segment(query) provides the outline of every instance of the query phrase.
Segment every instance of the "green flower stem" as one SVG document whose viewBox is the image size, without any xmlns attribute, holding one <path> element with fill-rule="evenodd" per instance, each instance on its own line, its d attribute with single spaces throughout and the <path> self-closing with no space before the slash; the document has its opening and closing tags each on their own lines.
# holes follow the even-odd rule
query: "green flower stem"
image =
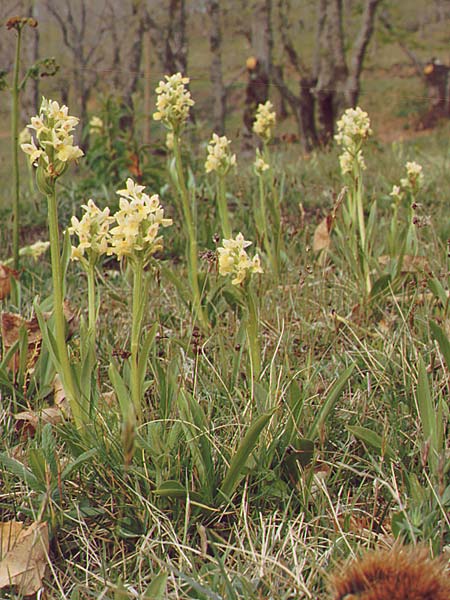
<svg viewBox="0 0 450 600">
<path fill-rule="evenodd" d="M 275 278 L 277 279 L 276 270 L 274 263 L 274 258 L 272 248 L 271 240 L 269 236 L 266 205 L 266 187 L 264 183 L 264 175 L 262 174 L 258 176 L 259 192 L 259 221 L 262 232 L 262 237 L 263 245 L 273 272 Z"/>
<path fill-rule="evenodd" d="M 253 376 L 255 380 L 259 379 L 261 371 L 261 358 L 258 334 L 259 327 L 258 326 L 259 322 L 257 304 L 256 299 L 250 282 L 245 288 L 244 292 L 246 299 L 248 315 L 247 314 L 246 334 L 250 357 Z"/>
<path fill-rule="evenodd" d="M 207 321 L 204 315 L 201 303 L 201 296 L 198 278 L 198 257 L 196 233 L 196 229 L 190 203 L 188 190 L 183 172 L 181 154 L 178 135 L 174 131 L 173 142 L 173 148 L 175 159 L 178 185 L 182 206 L 184 218 L 188 234 L 188 247 L 189 277 L 193 298 L 194 315 L 203 327 L 207 327 Z"/>
<path fill-rule="evenodd" d="M 361 249 L 362 270 L 366 295 L 369 296 L 372 289 L 372 283 L 370 274 L 369 253 L 369 241 L 367 237 L 366 232 L 363 203 L 364 193 L 364 189 L 362 181 L 362 172 L 360 171 L 357 183 L 357 208 L 359 229 L 359 233 Z"/>
<path fill-rule="evenodd" d="M 217 198 L 219 214 L 220 219 L 222 228 L 223 237 L 226 239 L 230 239 L 232 236 L 232 231 L 230 223 L 227 203 L 226 196 L 225 175 L 217 175 Z"/>
<path fill-rule="evenodd" d="M 51 192 L 47 195 L 48 211 L 48 218 L 50 245 L 53 291 L 53 311 L 55 327 L 55 338 L 61 372 L 60 374 L 66 396 L 69 402 L 76 426 L 81 428 L 87 416 L 83 412 L 81 407 L 73 378 L 66 342 L 65 329 L 65 319 L 63 309 L 63 286 L 62 271 L 60 255 L 60 246 L 58 226 L 58 217 L 56 195 L 56 186 L 53 182 Z"/>
<path fill-rule="evenodd" d="M 270 254 L 270 246 L 268 236 L 267 218 L 266 203 L 266 192 L 262 173 L 259 178 L 259 208 L 260 218 L 259 218 L 261 225 L 264 243 L 267 248 L 268 254 Z"/>
<path fill-rule="evenodd" d="M 416 228 L 414 224 L 414 211 L 412 207 L 415 201 L 414 195 L 413 194 L 408 205 L 407 224 L 406 240 L 405 249 L 405 253 L 413 256 L 417 256 L 418 246 L 418 242 Z"/>
<path fill-rule="evenodd" d="M 399 254 L 398 233 L 398 213 L 399 201 L 395 198 L 393 206 L 393 211 L 390 226 L 389 251 L 391 258 L 395 258 Z"/>
<path fill-rule="evenodd" d="M 14 191 L 13 204 L 13 229 L 12 234 L 13 256 L 13 265 L 16 270 L 19 268 L 19 217 L 20 185 L 19 162 L 18 154 L 19 146 L 18 142 L 19 100 L 20 87 L 19 82 L 21 43 L 22 29 L 20 26 L 17 30 L 17 38 L 12 89 L 12 130 L 13 170 Z"/>
<path fill-rule="evenodd" d="M 136 417 L 139 423 L 142 419 L 142 400 L 141 379 L 139 375 L 138 364 L 138 357 L 143 315 L 142 305 L 145 300 L 143 292 L 143 262 L 140 258 L 133 261 L 132 320 L 131 345 L 131 358 L 130 356 L 131 376 L 130 383 L 132 399 Z"/>
<path fill-rule="evenodd" d="M 347 214 L 344 213 L 344 221 L 348 230 L 349 241 L 356 271 L 355 275 L 359 278 L 364 298 L 367 299 L 372 289 L 372 284 L 370 275 L 369 254 L 369 242 L 367 238 L 366 231 L 364 213 L 364 191 L 362 175 L 362 171 L 355 158 L 353 169 L 351 176 L 352 183 L 349 187 L 347 195 Z"/>
<path fill-rule="evenodd" d="M 273 233 L 271 242 L 272 250 L 272 265 L 274 277 L 278 281 L 280 273 L 281 230 L 281 221 L 279 199 L 274 180 L 272 168 L 269 169 L 270 178 L 270 184 L 271 190 L 269 206 L 272 219 L 272 228 Z M 266 144 L 265 143 L 263 153 L 264 159 L 267 164 L 270 164 L 270 155 Z"/>
<path fill-rule="evenodd" d="M 95 266 L 90 260 L 87 271 L 88 293 L 88 325 L 89 331 L 95 332 L 96 327 L 97 315 L 96 305 L 95 282 Z"/>
<path fill-rule="evenodd" d="M 366 249 L 366 236 L 364 215 L 363 202 L 363 197 L 362 174 L 359 168 L 356 182 L 355 197 L 355 201 L 360 240 L 362 249 L 365 251 Z"/>
</svg>

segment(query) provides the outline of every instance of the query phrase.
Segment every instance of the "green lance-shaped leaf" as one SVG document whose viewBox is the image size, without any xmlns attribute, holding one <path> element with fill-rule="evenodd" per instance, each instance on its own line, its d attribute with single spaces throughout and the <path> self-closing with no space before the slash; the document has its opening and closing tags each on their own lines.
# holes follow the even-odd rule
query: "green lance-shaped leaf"
<svg viewBox="0 0 450 600">
<path fill-rule="evenodd" d="M 441 352 L 443 356 L 446 363 L 448 369 L 450 370 L 450 341 L 448 337 L 442 328 L 435 322 L 431 321 L 430 324 L 431 333 L 438 343 Z"/>
<path fill-rule="evenodd" d="M 146 373 L 149 354 L 154 342 L 158 327 L 158 322 L 155 322 L 149 331 L 145 334 L 143 342 L 140 349 L 138 359 L 138 375 L 140 379 L 141 385 L 141 389 L 144 390 L 144 385 Z"/>
<path fill-rule="evenodd" d="M 111 361 L 108 371 L 109 377 L 114 389 L 115 393 L 117 397 L 123 418 L 125 418 L 129 413 L 129 409 L 131 402 L 131 397 L 128 389 L 114 361 Z"/>
<path fill-rule="evenodd" d="M 82 464 L 88 461 L 97 454 L 98 450 L 94 448 L 80 454 L 77 458 L 66 466 L 63 471 L 61 475 L 61 480 L 64 481 L 70 476 L 72 472 L 79 468 Z"/>
<path fill-rule="evenodd" d="M 321 428 L 322 427 L 342 392 L 346 384 L 354 369 L 354 363 L 342 373 L 333 385 L 315 419 L 306 437 L 309 439 L 314 441 L 317 437 Z"/>
<path fill-rule="evenodd" d="M 354 436 L 362 441 L 379 452 L 383 456 L 385 456 L 390 459 L 394 460 L 396 456 L 394 451 L 390 445 L 386 443 L 382 436 L 375 432 L 370 429 L 360 426 L 347 426 L 347 428 Z"/>
<path fill-rule="evenodd" d="M 18 477 L 28 485 L 32 489 L 36 491 L 45 491 L 45 483 L 41 482 L 33 473 L 20 462 L 15 459 L 9 457 L 4 453 L 0 453 L 0 463 L 9 471 Z"/>
<path fill-rule="evenodd" d="M 54 364 L 57 371 L 61 374 L 61 364 L 59 358 L 59 354 L 58 349 L 55 338 L 47 324 L 39 303 L 35 299 L 34 304 L 34 309 L 39 325 L 44 343 L 49 353 L 51 359 Z"/>
<path fill-rule="evenodd" d="M 442 304 L 445 309 L 449 303 L 449 297 L 446 291 L 440 282 L 437 278 L 433 278 L 428 281 L 429 288 L 434 295 Z"/>
<path fill-rule="evenodd" d="M 165 571 L 160 571 L 153 579 L 148 587 L 144 593 L 143 598 L 147 598 L 153 600 L 163 600 L 166 596 L 166 592 L 168 575 Z"/>
<path fill-rule="evenodd" d="M 220 487 L 219 493 L 226 498 L 229 498 L 237 486 L 242 476 L 242 472 L 250 455 L 254 449 L 258 441 L 260 434 L 270 421 L 274 411 L 263 414 L 252 423 L 240 444 L 230 463 L 229 467 Z"/>
<path fill-rule="evenodd" d="M 421 356 L 419 356 L 418 378 L 417 391 L 417 406 L 425 443 L 429 443 L 430 449 L 430 464 L 433 471 L 437 471 L 437 454 L 439 451 L 439 414 L 441 410 L 437 411 L 434 403 L 432 397 L 425 365 Z"/>
<path fill-rule="evenodd" d="M 202 486 L 207 493 L 206 501 L 210 502 L 212 498 L 214 482 L 214 470 L 211 444 L 209 438 L 209 431 L 208 422 L 205 414 L 197 400 L 190 394 L 181 391 L 177 396 L 177 401 L 181 416 L 183 420 L 183 428 L 187 435 L 187 443 L 191 451 L 198 470 Z"/>
<path fill-rule="evenodd" d="M 155 494 L 159 496 L 185 500 L 189 497 L 192 503 L 203 505 L 202 503 L 203 499 L 202 495 L 197 492 L 190 490 L 184 486 L 178 481 L 173 480 L 167 480 L 160 485 L 154 492 Z"/>
</svg>

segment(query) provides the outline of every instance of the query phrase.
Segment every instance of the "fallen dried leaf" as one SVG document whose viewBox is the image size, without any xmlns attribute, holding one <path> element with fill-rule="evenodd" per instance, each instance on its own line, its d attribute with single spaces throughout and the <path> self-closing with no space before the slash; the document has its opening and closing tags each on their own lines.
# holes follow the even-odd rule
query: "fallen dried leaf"
<svg viewBox="0 0 450 600">
<path fill-rule="evenodd" d="M 26 596 L 35 594 L 43 586 L 42 581 L 45 571 L 49 547 L 48 528 L 46 523 L 34 523 L 27 527 L 22 523 L 15 521 L 0 522 L 0 589 L 5 587 L 16 586 L 21 595 Z"/>
<path fill-rule="evenodd" d="M 316 252 L 329 248 L 331 243 L 330 233 L 333 219 L 331 215 L 327 215 L 327 217 L 322 220 L 315 230 L 313 240 L 313 251 Z"/>
<path fill-rule="evenodd" d="M 330 235 L 339 210 L 347 190 L 344 186 L 335 201 L 331 211 L 319 224 L 316 228 L 313 239 L 313 251 L 318 252 L 321 250 L 325 250 L 329 248 L 331 243 L 331 239 Z"/>
<path fill-rule="evenodd" d="M 18 272 L 5 265 L 0 264 L 0 300 L 5 298 L 10 294 L 11 286 L 11 277 L 18 278 Z"/>
<path fill-rule="evenodd" d="M 39 411 L 34 411 L 30 410 L 21 412 L 13 415 L 18 424 L 18 428 L 23 432 L 33 435 L 39 423 L 44 424 L 48 423 L 57 424 L 70 417 L 71 413 L 69 404 L 66 397 L 62 384 L 58 375 L 55 375 L 53 383 L 53 395 L 54 405 L 44 408 Z"/>
<path fill-rule="evenodd" d="M 414 273 L 427 273 L 432 272 L 427 258 L 423 256 L 419 256 L 405 255 L 401 266 L 401 274 Z M 392 260 L 390 256 L 386 255 L 383 255 L 378 258 L 378 261 L 381 266 L 386 267 Z"/>
<path fill-rule="evenodd" d="M 0 326 L 4 349 L 6 353 L 16 342 L 19 338 L 21 328 L 24 327 L 27 332 L 27 340 L 28 344 L 27 357 L 27 364 L 26 368 L 28 372 L 32 371 L 39 355 L 42 338 L 37 319 L 33 317 L 31 320 L 27 320 L 17 314 L 6 312 L 1 313 L 1 322 Z M 8 366 L 14 373 L 17 371 L 19 363 L 19 352 L 16 352 L 12 358 Z"/>
</svg>

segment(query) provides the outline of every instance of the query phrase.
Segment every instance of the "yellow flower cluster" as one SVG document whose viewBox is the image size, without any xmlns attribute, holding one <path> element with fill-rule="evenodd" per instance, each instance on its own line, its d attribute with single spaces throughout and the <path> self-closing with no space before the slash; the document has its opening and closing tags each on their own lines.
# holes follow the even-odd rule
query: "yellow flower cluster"
<svg viewBox="0 0 450 600">
<path fill-rule="evenodd" d="M 160 200 L 157 194 L 149 196 L 144 192 L 144 187 L 136 183 L 129 177 L 126 182 L 126 188 L 116 192 L 120 197 L 119 209 L 114 216 L 117 225 L 110 230 L 110 246 L 107 253 L 116 255 L 119 260 L 125 256 L 141 258 L 145 262 L 158 250 L 162 248 L 162 237 L 158 235 L 160 226 L 165 227 L 172 225 L 172 220 L 164 217 L 164 211 L 160 204 Z"/>
<path fill-rule="evenodd" d="M 78 246 L 72 246 L 72 251 L 71 256 L 72 260 L 83 260 L 86 251 L 89 256 L 90 260 L 95 262 L 99 256 L 106 254 L 108 249 L 109 227 L 114 219 L 110 216 L 110 212 L 107 206 L 103 211 L 98 208 L 91 198 L 86 205 L 81 205 L 85 213 L 80 221 L 74 216 L 72 216 L 71 223 L 71 227 L 69 227 L 69 234 L 78 236 L 79 242 Z"/>
<path fill-rule="evenodd" d="M 233 277 L 231 283 L 234 285 L 240 285 L 250 273 L 263 273 L 258 254 L 250 259 L 245 249 L 253 242 L 246 241 L 240 232 L 235 239 L 223 239 L 223 247 L 218 248 L 218 253 L 219 271 L 220 275 L 225 276 L 231 275 Z"/>
<path fill-rule="evenodd" d="M 260 176 L 266 171 L 270 168 L 270 165 L 264 161 L 263 157 L 262 157 L 259 149 L 257 149 L 256 154 L 256 158 L 253 164 L 255 173 L 258 176 Z"/>
<path fill-rule="evenodd" d="M 337 123 L 337 128 L 338 132 L 335 136 L 336 142 L 343 148 L 343 152 L 340 157 L 340 163 L 342 174 L 351 173 L 355 164 L 361 169 L 365 169 L 365 163 L 361 148 L 363 141 L 367 139 L 373 133 L 370 127 L 370 120 L 368 114 L 359 107 L 347 109 L 341 118 Z"/>
<path fill-rule="evenodd" d="M 349 150 L 344 150 L 339 159 L 340 166 L 342 174 L 351 173 L 355 164 L 357 164 L 360 169 L 365 170 L 366 168 L 364 157 L 361 150 L 359 150 L 354 154 Z"/>
<path fill-rule="evenodd" d="M 43 241 L 39 240 L 28 246 L 22 247 L 19 251 L 19 256 L 27 256 L 32 257 L 36 262 L 38 258 L 46 252 L 50 245 L 50 241 Z"/>
<path fill-rule="evenodd" d="M 22 150 L 27 154 L 32 165 L 38 165 L 43 167 L 47 175 L 53 178 L 58 177 L 65 169 L 67 162 L 75 160 L 83 156 L 83 151 L 73 143 L 74 139 L 70 133 L 79 122 L 79 118 L 69 115 L 67 106 L 60 106 L 57 102 L 43 98 L 39 115 L 31 118 L 31 122 L 27 127 L 35 131 L 37 142 L 32 138 L 30 143 L 21 144 Z"/>
<path fill-rule="evenodd" d="M 19 134 L 18 140 L 20 145 L 24 144 L 31 143 L 32 138 L 31 133 L 28 128 L 29 127 L 25 127 Z"/>
<path fill-rule="evenodd" d="M 183 77 L 180 72 L 170 76 L 165 76 L 166 81 L 160 81 L 159 85 L 156 89 L 157 96 L 156 105 L 157 110 L 153 115 L 153 120 L 158 120 L 163 122 L 165 126 L 174 131 L 179 132 L 188 118 L 190 107 L 194 105 L 190 92 L 185 87 L 190 81 L 188 77 Z"/>
<path fill-rule="evenodd" d="M 400 180 L 400 183 L 403 189 L 414 191 L 412 192 L 418 191 L 422 187 L 424 179 L 424 175 L 422 171 L 422 166 L 416 162 L 412 161 L 413 162 L 407 162 L 406 165 L 407 177 Z"/>
<path fill-rule="evenodd" d="M 104 124 L 101 118 L 96 116 L 94 116 L 90 119 L 89 124 L 89 133 L 92 135 L 97 135 L 101 134 L 103 130 Z"/>
<path fill-rule="evenodd" d="M 253 126 L 253 131 L 265 142 L 269 142 L 272 136 L 272 130 L 276 123 L 276 114 L 273 110 L 272 102 L 268 101 L 264 104 L 259 104 L 256 113 L 256 117 Z"/>
<path fill-rule="evenodd" d="M 337 123 L 337 128 L 338 132 L 335 137 L 337 143 L 345 148 L 350 148 L 368 137 L 373 133 L 370 127 L 370 120 L 367 112 L 363 111 L 359 106 L 354 109 L 352 108 L 347 109 Z"/>
<path fill-rule="evenodd" d="M 220 175 L 225 175 L 232 167 L 236 166 L 236 155 L 231 153 L 229 147 L 231 143 L 225 136 L 219 136 L 214 132 L 207 148 L 208 154 L 205 164 L 205 170 L 207 174 L 215 170 Z"/>
</svg>

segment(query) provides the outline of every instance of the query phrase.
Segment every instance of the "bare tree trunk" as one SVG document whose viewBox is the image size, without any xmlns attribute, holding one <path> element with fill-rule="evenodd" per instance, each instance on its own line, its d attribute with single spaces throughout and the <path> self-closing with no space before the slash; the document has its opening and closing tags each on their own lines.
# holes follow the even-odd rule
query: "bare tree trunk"
<svg viewBox="0 0 450 600">
<path fill-rule="evenodd" d="M 147 30 L 144 34 L 144 117 L 143 138 L 144 144 L 148 145 L 150 142 L 150 133 L 151 111 L 151 91 L 150 87 L 151 67 L 151 41 L 150 34 Z"/>
<path fill-rule="evenodd" d="M 316 82 L 315 77 L 304 63 L 302 59 L 295 49 L 290 33 L 290 29 L 292 20 L 290 2 L 287 0 L 279 0 L 278 7 L 280 26 L 280 32 L 283 48 L 292 66 L 299 76 L 299 95 L 293 93 L 283 79 L 282 72 L 279 68 L 274 68 L 272 71 L 273 80 L 277 85 L 281 95 L 286 99 L 289 104 L 296 119 L 299 133 L 300 142 L 304 151 L 309 152 L 312 148 L 318 144 L 318 139 L 315 122 L 315 98 L 311 92 Z"/>
<path fill-rule="evenodd" d="M 115 9 L 115 3 L 111 0 L 108 1 L 109 16 L 109 22 L 111 35 L 112 51 L 111 69 L 113 74 L 112 83 L 114 90 L 119 90 L 121 87 L 121 71 L 118 67 L 121 63 L 121 42 L 119 38 L 117 27 L 117 22 L 118 20 Z"/>
<path fill-rule="evenodd" d="M 344 94 L 347 105 L 354 107 L 357 105 L 360 91 L 360 79 L 363 63 L 367 48 L 373 33 L 375 16 L 377 8 L 381 0 L 368 0 L 366 4 L 362 19 L 361 27 L 353 48 L 352 55 L 350 61 L 349 74 L 345 86 Z"/>
<path fill-rule="evenodd" d="M 55 18 L 61 30 L 64 45 L 68 48 L 72 56 L 74 73 L 75 91 L 78 97 L 80 116 L 82 126 L 87 125 L 87 104 L 92 90 L 98 78 L 97 74 L 94 68 L 97 63 L 95 56 L 107 27 L 104 23 L 102 24 L 92 18 L 92 15 L 88 15 L 88 9 L 87 0 L 80 0 L 73 8 L 71 0 L 66 0 L 62 9 L 62 2 L 56 4 L 54 0 L 46 0 L 46 6 L 51 15 Z"/>
<path fill-rule="evenodd" d="M 318 79 L 316 87 L 316 92 L 318 107 L 318 116 L 321 127 L 321 139 L 323 143 L 327 143 L 332 139 L 336 117 L 346 108 L 350 106 L 355 107 L 358 100 L 360 91 L 360 78 L 364 59 L 374 28 L 374 21 L 377 8 L 382 0 L 366 0 L 359 31 L 354 42 L 349 67 L 346 58 L 344 48 L 344 36 L 342 23 L 343 15 L 342 0 L 320 0 L 319 13 L 320 32 L 317 41 L 321 50 L 318 62 Z"/>
<path fill-rule="evenodd" d="M 186 28 L 187 20 L 185 0 L 170 0 L 169 7 L 169 23 L 165 40 L 165 52 L 164 69 L 167 74 L 172 74 L 178 72 L 186 75 L 187 69 L 187 43 Z"/>
<path fill-rule="evenodd" d="M 222 60 L 222 41 L 221 18 L 220 4 L 219 0 L 209 0 L 207 7 L 210 20 L 210 49 L 212 57 L 210 68 L 210 75 L 213 91 L 214 100 L 213 109 L 213 125 L 214 129 L 218 134 L 223 135 L 225 130 L 226 102 L 226 92 L 223 81 Z"/>
<path fill-rule="evenodd" d="M 267 78 L 269 84 L 270 82 L 272 68 L 273 42 L 273 36 L 271 19 L 272 15 L 272 0 L 253 0 L 252 7 L 251 34 L 251 45 L 254 56 L 260 64 L 260 68 Z M 268 96 L 268 90 L 266 95 Z"/>
<path fill-rule="evenodd" d="M 341 109 L 340 105 L 341 94 L 347 74 L 343 42 L 342 15 L 342 0 L 320 0 L 318 19 L 319 20 L 318 35 L 316 42 L 320 48 L 319 53 L 316 93 L 318 108 L 318 118 L 321 130 L 321 142 L 326 145 L 333 137 L 336 115 Z"/>
<path fill-rule="evenodd" d="M 251 4 L 251 18 L 250 39 L 253 55 L 247 61 L 247 69 L 248 79 L 245 99 L 243 141 L 244 146 L 250 145 L 253 135 L 253 125 L 258 105 L 267 102 L 269 95 L 269 87 L 272 68 L 272 53 L 273 41 L 271 21 L 271 12 L 272 4 L 271 0 L 253 0 Z"/>
<path fill-rule="evenodd" d="M 143 0 L 133 0 L 132 7 L 132 32 L 129 33 L 132 37 L 132 45 L 128 56 L 127 65 L 130 76 L 129 76 L 122 93 L 122 104 L 125 110 L 125 114 L 121 117 L 120 124 L 122 129 L 129 130 L 131 135 L 134 128 L 134 115 L 133 96 L 136 91 L 140 77 L 140 68 L 142 60 L 143 50 L 143 40 L 147 25 L 145 17 L 146 12 Z"/>
<path fill-rule="evenodd" d="M 424 75 L 423 70 L 424 64 L 420 61 L 418 57 L 401 39 L 402 38 L 397 38 L 397 43 L 408 58 L 413 66 L 415 70 L 416 74 L 419 78 L 424 79 Z M 386 13 L 384 11 L 380 14 L 379 18 L 382 24 L 385 28 L 388 33 L 395 39 L 396 35 L 393 27 Z"/>
<path fill-rule="evenodd" d="M 40 104 L 40 99 L 39 78 L 32 79 L 29 83 L 31 89 L 30 98 L 33 109 L 34 112 L 38 112 Z M 33 37 L 31 45 L 31 49 L 30 64 L 35 64 L 39 59 L 40 34 L 39 26 L 33 29 Z M 39 23 L 38 7 L 37 6 L 36 0 L 31 0 L 29 10 L 29 16 L 35 19 Z"/>
</svg>

